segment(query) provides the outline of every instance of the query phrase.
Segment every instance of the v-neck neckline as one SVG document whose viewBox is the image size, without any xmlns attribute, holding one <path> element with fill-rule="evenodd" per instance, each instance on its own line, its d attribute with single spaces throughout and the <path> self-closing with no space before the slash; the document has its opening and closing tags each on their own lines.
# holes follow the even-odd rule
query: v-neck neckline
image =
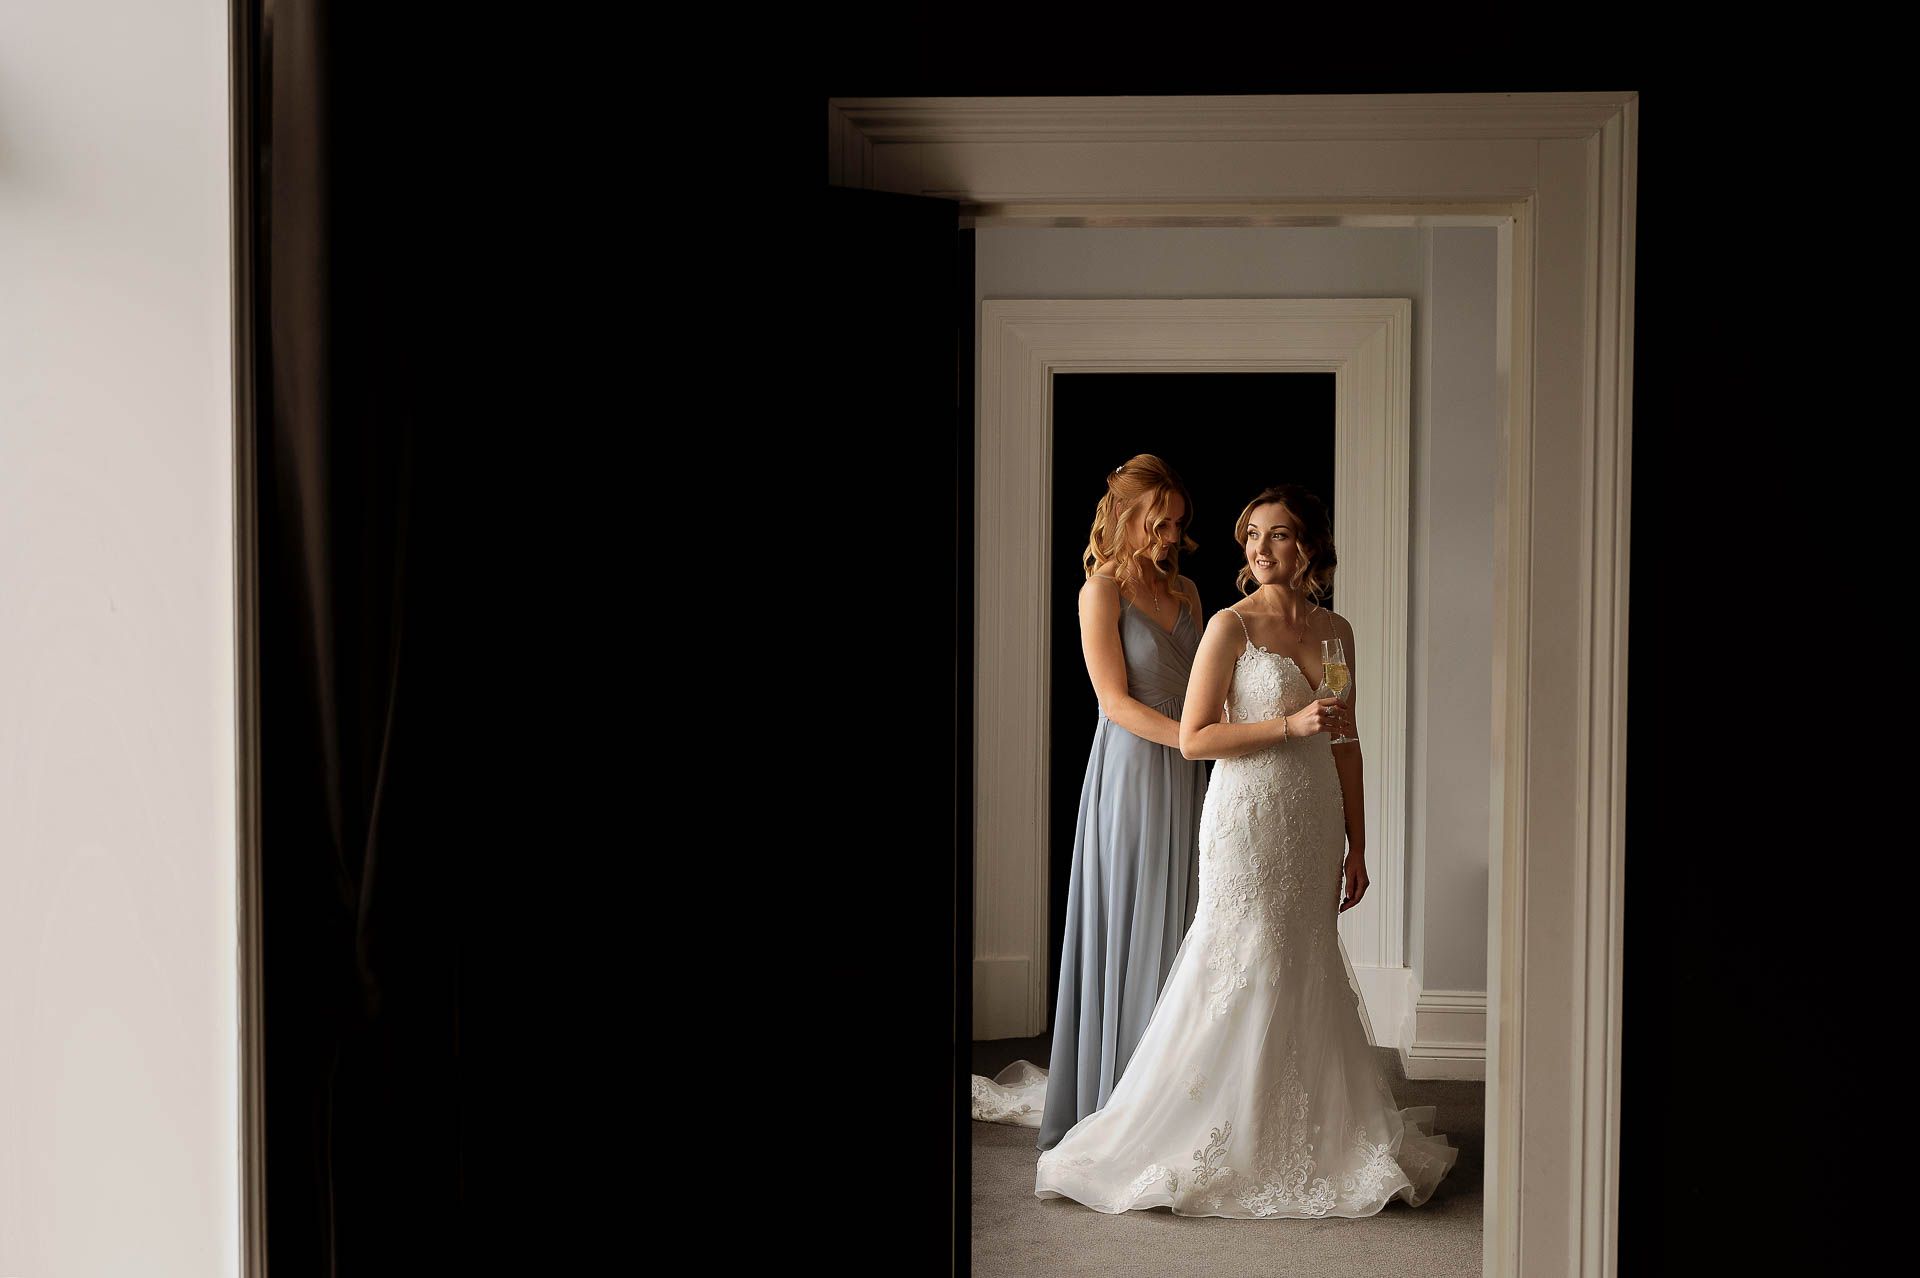
<svg viewBox="0 0 1920 1278">
<path fill-rule="evenodd" d="M 1327 682 L 1323 668 L 1323 676 L 1318 686 L 1315 686 L 1297 660 L 1288 654 L 1273 653 L 1263 646 L 1251 644 L 1249 639 L 1248 647 L 1261 653 L 1290 663 L 1308 685 L 1310 693 L 1317 699 L 1320 692 L 1325 690 Z"/>
<path fill-rule="evenodd" d="M 1324 660 L 1322 678 L 1316 686 L 1298 660 L 1287 654 L 1271 652 L 1266 646 L 1253 644 L 1249 633 L 1245 635 L 1247 647 L 1270 656 L 1277 657 L 1292 664 L 1303 680 L 1308 683 L 1309 691 L 1316 695 L 1327 687 L 1327 677 Z M 1244 630 L 1244 618 L 1236 609 L 1228 608 L 1241 618 Z"/>
<path fill-rule="evenodd" d="M 1132 600 L 1126 599 L 1123 595 L 1122 602 L 1139 614 L 1155 629 L 1170 638 L 1177 630 L 1181 617 L 1186 615 L 1188 611 L 1184 604 L 1179 604 L 1176 611 L 1176 615 L 1171 626 L 1163 627 L 1148 614 L 1134 604 Z"/>
</svg>

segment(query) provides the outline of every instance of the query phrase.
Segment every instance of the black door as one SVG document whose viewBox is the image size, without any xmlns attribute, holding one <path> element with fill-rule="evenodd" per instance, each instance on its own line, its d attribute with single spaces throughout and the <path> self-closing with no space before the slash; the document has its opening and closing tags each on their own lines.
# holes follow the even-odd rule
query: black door
<svg viewBox="0 0 1920 1278">
<path fill-rule="evenodd" d="M 846 718 L 834 756 L 810 762 L 805 773 L 829 801 L 818 811 L 829 820 L 842 812 L 847 862 L 836 871 L 845 890 L 813 891 L 840 948 L 844 984 L 857 1002 L 840 1021 L 852 1031 L 834 1047 L 850 1053 L 856 1091 L 870 1094 L 873 1129 L 883 1133 L 890 1176 L 917 1197 L 936 1186 L 953 1185 L 955 1219 L 965 1221 L 970 1163 L 966 1103 L 971 1035 L 973 452 L 973 232 L 959 227 L 959 206 L 951 201 L 828 186 L 818 236 L 823 325 L 812 346 L 832 399 L 827 428 L 816 437 L 823 559 L 847 565 L 843 599 L 805 603 L 806 615 L 827 619 L 835 697 Z M 944 1268 L 945 1231 L 925 1230 L 908 1246 L 931 1248 L 906 1267 Z M 934 1074 L 941 1059 L 951 1064 L 947 1078 Z M 921 1199 L 930 1225 L 938 1208 Z"/>
</svg>

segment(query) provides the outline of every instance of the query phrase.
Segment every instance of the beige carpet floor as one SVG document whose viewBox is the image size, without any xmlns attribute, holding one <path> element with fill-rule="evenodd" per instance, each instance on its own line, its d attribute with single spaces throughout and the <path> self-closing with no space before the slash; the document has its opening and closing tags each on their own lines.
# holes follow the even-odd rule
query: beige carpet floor
<svg viewBox="0 0 1920 1278">
<path fill-rule="evenodd" d="M 1234 1278 L 1244 1275 L 1334 1276 L 1383 1275 L 1431 1278 L 1481 1275 L 1481 1251 L 1484 1084 L 1477 1082 L 1406 1080 L 1393 1049 L 1377 1049 L 1400 1106 L 1435 1104 L 1437 1129 L 1461 1149 L 1461 1157 L 1429 1200 L 1417 1209 L 1396 1201 L 1363 1220 L 1244 1220 L 1180 1217 L 1163 1207 L 1108 1216 L 1064 1198 L 1041 1200 L 1033 1194 L 1036 1129 L 993 1123 L 972 1123 L 971 1253 L 974 1278 L 999 1278 L 1004 1275 L 1133 1277 Z M 974 1043 L 974 1072 L 991 1077 L 1010 1062 L 1022 1058 L 1048 1066 L 1050 1034 L 1038 1038 Z"/>
</svg>

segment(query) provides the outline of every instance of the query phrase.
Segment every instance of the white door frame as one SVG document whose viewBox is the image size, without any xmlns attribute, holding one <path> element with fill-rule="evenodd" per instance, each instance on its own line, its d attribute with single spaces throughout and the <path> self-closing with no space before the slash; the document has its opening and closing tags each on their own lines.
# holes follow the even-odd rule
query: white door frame
<svg viewBox="0 0 1920 1278">
<path fill-rule="evenodd" d="M 1366 744 L 1365 825 L 1373 889 L 1338 924 L 1363 993 L 1368 1021 L 1386 1031 L 1384 1044 L 1399 1048 L 1411 1010 L 1405 936 L 1409 505 L 1412 300 L 1362 299 L 984 300 L 982 309 L 975 515 L 975 651 L 992 657 L 976 661 L 974 1037 L 985 1039 L 1034 1036 L 1046 1030 L 1049 935 L 1050 682 L 1053 375 L 1064 372 L 1330 371 L 1335 376 L 1333 493 L 1341 612 L 1354 626 L 1359 739 Z M 1251 479 L 1254 488 L 1279 476 Z"/>
<path fill-rule="evenodd" d="M 1421 225 L 1445 218 L 1501 218 L 1503 443 L 1496 521 L 1492 838 L 1489 883 L 1489 1078 L 1483 1266 L 1487 1275 L 1612 1274 L 1616 1267 L 1633 277 L 1638 105 L 1635 93 L 1080 98 L 912 98 L 831 100 L 827 115 L 829 182 L 964 200 L 975 225 Z"/>
</svg>

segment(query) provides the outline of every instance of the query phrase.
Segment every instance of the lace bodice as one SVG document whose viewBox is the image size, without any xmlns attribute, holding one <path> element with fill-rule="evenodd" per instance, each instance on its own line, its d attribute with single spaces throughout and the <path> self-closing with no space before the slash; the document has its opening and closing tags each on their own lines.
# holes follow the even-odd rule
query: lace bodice
<svg viewBox="0 0 1920 1278">
<path fill-rule="evenodd" d="M 1254 645 L 1249 640 L 1237 659 L 1227 703 L 1230 721 L 1235 723 L 1264 721 L 1285 714 L 1295 713 L 1322 694 L 1322 690 L 1313 688 L 1293 658 L 1269 652 L 1266 648 Z M 1332 739 L 1325 734 L 1315 734 L 1326 745 Z"/>
<path fill-rule="evenodd" d="M 1202 812 L 1200 832 L 1200 908 L 1223 926 L 1209 934 L 1210 1006 L 1215 1017 L 1226 1014 L 1236 993 L 1247 985 L 1247 964 L 1272 955 L 1287 969 L 1305 963 L 1318 981 L 1341 971 L 1333 935 L 1345 838 L 1344 803 L 1327 733 L 1283 740 L 1258 751 L 1216 762 Z M 1302 709 L 1317 695 L 1293 659 L 1270 652 L 1248 641 L 1237 660 L 1227 702 L 1230 722 L 1261 722 Z M 1255 943 L 1251 953 L 1237 943 L 1243 929 Z"/>
</svg>

